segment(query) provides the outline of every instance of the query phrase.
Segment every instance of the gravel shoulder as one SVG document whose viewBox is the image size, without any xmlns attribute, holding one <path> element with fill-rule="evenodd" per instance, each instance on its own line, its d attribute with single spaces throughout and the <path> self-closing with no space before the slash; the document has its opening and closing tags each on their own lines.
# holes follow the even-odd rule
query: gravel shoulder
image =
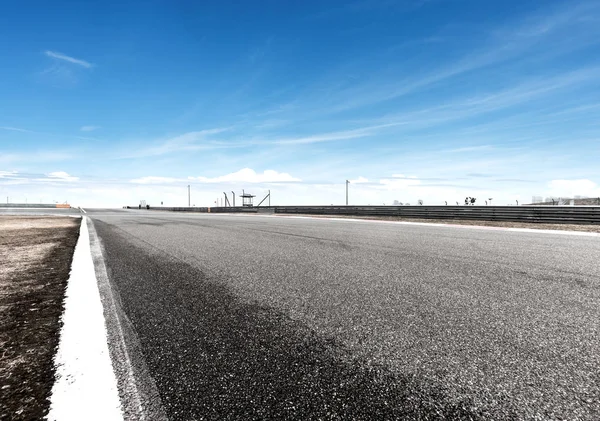
<svg viewBox="0 0 600 421">
<path fill-rule="evenodd" d="M 548 224 L 538 223 L 516 222 L 489 221 L 473 220 L 445 219 L 433 219 L 411 218 L 406 218 L 390 216 L 357 216 L 335 215 L 323 215 L 300 214 L 292 216 L 299 216 L 319 218 L 332 218 L 355 219 L 394 221 L 445 224 L 457 225 L 478 226 L 513 228 L 521 228 L 547 230 L 578 231 L 579 232 L 593 232 L 600 233 L 600 226 L 594 225 L 564 224 Z M 279 217 L 289 217 L 290 215 L 275 214 Z"/>
<path fill-rule="evenodd" d="M 23 420 L 40 419 L 48 412 L 50 392 L 54 381 L 53 357 L 59 341 L 60 319 L 74 249 L 79 235 L 80 219 L 60 217 L 34 217 L 0 216 L 0 350 L 0 419 Z"/>
</svg>

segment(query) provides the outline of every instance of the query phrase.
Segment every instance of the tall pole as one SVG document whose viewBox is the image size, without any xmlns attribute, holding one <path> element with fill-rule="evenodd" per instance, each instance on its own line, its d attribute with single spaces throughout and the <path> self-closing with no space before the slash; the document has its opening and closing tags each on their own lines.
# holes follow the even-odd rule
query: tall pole
<svg viewBox="0 0 600 421">
<path fill-rule="evenodd" d="M 236 192 L 232 191 L 233 199 L 233 207 L 235 207 L 235 193 Z"/>
<path fill-rule="evenodd" d="M 348 206 L 348 186 L 350 182 L 349 180 L 346 180 L 346 206 Z"/>
<path fill-rule="evenodd" d="M 268 192 L 269 197 L 268 204 L 269 202 L 269 207 L 271 206 L 271 202 L 270 189 Z"/>
<path fill-rule="evenodd" d="M 190 194 L 190 185 L 186 186 L 188 187 L 188 207 L 191 207 Z"/>
</svg>

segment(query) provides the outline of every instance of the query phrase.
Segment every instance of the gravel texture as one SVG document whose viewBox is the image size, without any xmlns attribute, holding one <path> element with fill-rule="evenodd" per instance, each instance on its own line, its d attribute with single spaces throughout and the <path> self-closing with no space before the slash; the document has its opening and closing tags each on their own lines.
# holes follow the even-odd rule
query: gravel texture
<svg viewBox="0 0 600 421">
<path fill-rule="evenodd" d="M 73 254 L 79 233 L 80 219 L 56 217 L 16 217 L 0 216 L 0 420 L 25 420 L 42 419 L 49 409 L 49 398 L 55 375 L 53 359 L 59 341 L 60 319 L 63 308 L 63 301 Z"/>
<path fill-rule="evenodd" d="M 600 314 L 600 242 L 598 238 L 558 236 L 552 234 L 458 229 L 448 227 L 377 224 L 362 222 L 239 216 L 162 214 L 87 210 L 104 244 L 110 280 L 120 297 L 122 307 L 137 334 L 146 362 L 170 419 L 594 419 L 600 418 L 600 346 L 598 321 Z"/>
</svg>

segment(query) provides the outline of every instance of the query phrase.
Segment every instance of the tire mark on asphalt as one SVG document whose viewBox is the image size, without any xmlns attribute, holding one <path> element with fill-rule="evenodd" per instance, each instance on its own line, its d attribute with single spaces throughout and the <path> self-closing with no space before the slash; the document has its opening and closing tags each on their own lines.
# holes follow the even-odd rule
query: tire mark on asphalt
<svg viewBox="0 0 600 421">
<path fill-rule="evenodd" d="M 93 221 L 88 218 L 88 226 L 90 234 L 90 245 L 100 294 L 105 316 L 109 346 L 109 350 L 117 381 L 124 419 L 146 421 L 144 420 L 160 421 L 168 419 L 164 413 L 156 387 L 141 356 L 139 342 L 129 320 L 122 310 L 121 300 L 110 285 L 105 258 L 106 252 L 101 241 L 98 236 Z"/>
<path fill-rule="evenodd" d="M 469 401 L 453 399 L 439 386 L 416 376 L 404 376 L 381 365 L 355 357 L 335 339 L 321 336 L 301 322 L 269 307 L 239 300 L 222 280 L 209 278 L 204 272 L 156 248 L 134 243 L 130 234 L 124 237 L 118 229 L 97 220 L 97 230 L 105 245 L 110 280 L 120 295 L 124 310 L 137 334 L 148 369 L 155 381 L 165 410 L 170 419 L 413 419 L 476 419 L 490 417 L 480 409 L 474 408 Z"/>
</svg>

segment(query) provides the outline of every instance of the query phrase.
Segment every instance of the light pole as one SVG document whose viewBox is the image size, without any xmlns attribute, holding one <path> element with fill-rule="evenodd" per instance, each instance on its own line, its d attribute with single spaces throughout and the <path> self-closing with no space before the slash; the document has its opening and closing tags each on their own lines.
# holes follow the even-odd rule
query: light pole
<svg viewBox="0 0 600 421">
<path fill-rule="evenodd" d="M 348 180 L 346 180 L 346 206 L 348 206 L 348 186 L 350 183 L 350 181 Z"/>
<path fill-rule="evenodd" d="M 189 208 L 191 203 L 190 198 L 190 185 L 186 186 L 188 187 L 188 206 Z"/>
<path fill-rule="evenodd" d="M 233 207 L 235 207 L 235 193 L 236 192 L 232 191 L 233 199 Z"/>
</svg>

